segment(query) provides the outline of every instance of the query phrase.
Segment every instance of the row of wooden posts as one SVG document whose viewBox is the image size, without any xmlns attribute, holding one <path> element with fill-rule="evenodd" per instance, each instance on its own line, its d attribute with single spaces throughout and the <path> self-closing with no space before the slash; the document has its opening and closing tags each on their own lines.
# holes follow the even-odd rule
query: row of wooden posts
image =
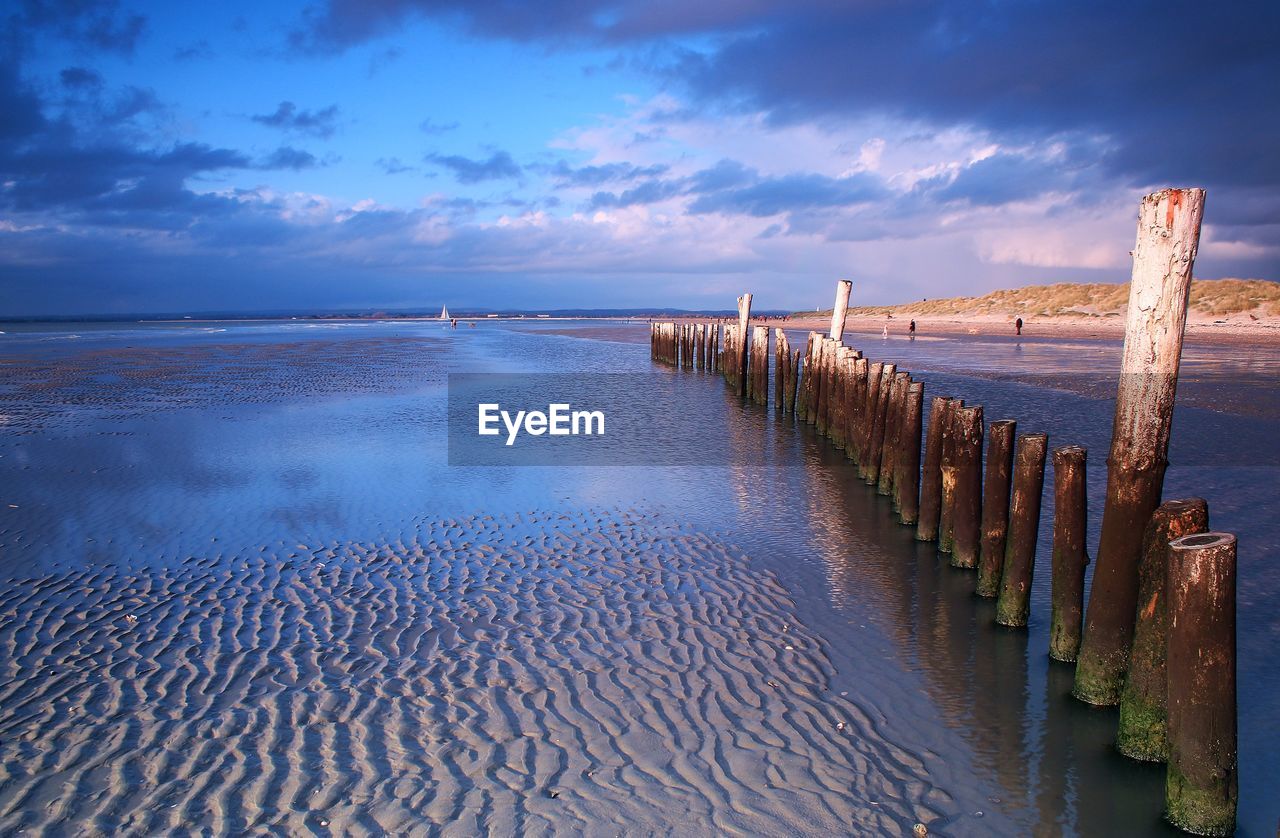
<svg viewBox="0 0 1280 838">
<path fill-rule="evenodd" d="M 1077 664 L 1074 694 L 1086 703 L 1120 707 L 1117 748 L 1133 759 L 1167 761 L 1166 816 L 1174 825 L 1198 834 L 1230 834 L 1234 829 L 1237 798 L 1235 660 L 1235 537 L 1208 531 L 1208 506 L 1201 498 L 1160 503 L 1192 268 L 1203 209 L 1203 189 L 1159 191 L 1142 201 L 1099 551 L 1087 614 L 1084 607 L 1087 521 L 1086 448 L 1068 444 L 1052 451 L 1054 504 L 1049 656 Z M 976 570 L 976 595 L 996 598 L 996 623 L 1018 629 L 1028 624 L 1048 442 L 1045 433 L 1017 433 L 1017 422 L 1003 418 L 984 427 L 983 408 L 953 397 L 933 396 L 926 430 L 923 426 L 924 384 L 894 364 L 871 360 L 842 342 L 851 282 L 839 281 L 829 335 L 811 332 L 803 352 L 792 348 L 783 329 L 774 329 L 773 404 L 777 413 L 814 426 L 855 463 L 861 477 L 890 499 L 898 521 L 949 556 L 951 566 Z M 737 323 L 708 323 L 653 323 L 652 356 L 660 362 L 721 373 L 737 394 L 760 405 L 770 403 L 768 328 L 750 325 L 751 294 L 739 298 Z"/>
</svg>

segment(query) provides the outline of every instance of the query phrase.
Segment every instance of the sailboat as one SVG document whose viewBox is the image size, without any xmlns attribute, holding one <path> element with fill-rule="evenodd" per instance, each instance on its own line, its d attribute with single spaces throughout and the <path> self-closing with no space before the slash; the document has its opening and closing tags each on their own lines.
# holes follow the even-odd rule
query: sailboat
<svg viewBox="0 0 1280 838">
<path fill-rule="evenodd" d="M 442 307 L 442 310 L 438 320 L 447 321 L 452 320 L 447 309 L 447 305 Z"/>
</svg>

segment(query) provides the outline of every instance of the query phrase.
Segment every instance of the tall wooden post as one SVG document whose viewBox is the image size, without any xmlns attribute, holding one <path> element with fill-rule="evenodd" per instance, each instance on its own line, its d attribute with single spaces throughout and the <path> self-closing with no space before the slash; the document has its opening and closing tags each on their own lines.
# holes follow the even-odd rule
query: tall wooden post
<svg viewBox="0 0 1280 838">
<path fill-rule="evenodd" d="M 910 374 L 905 372 L 896 372 L 890 388 L 890 399 L 886 414 L 884 437 L 877 489 L 880 495 L 891 496 L 892 486 L 896 465 L 897 447 L 900 441 L 901 417 L 905 407 L 906 392 L 910 382 Z"/>
<path fill-rule="evenodd" d="M 1168 624 L 1168 714 L 1169 756 L 1166 779 L 1166 814 L 1171 823 L 1199 835 L 1230 835 L 1235 831 L 1238 794 L 1236 651 L 1236 538 L 1223 532 L 1187 535 L 1170 543 L 1166 585 L 1169 597 Z"/>
<path fill-rule="evenodd" d="M 1055 498 L 1053 530 L 1051 596 L 1050 657 L 1059 661 L 1074 662 L 1078 654 L 1082 627 L 1085 571 L 1088 560 L 1086 547 L 1087 505 L 1086 463 L 1087 451 L 1083 446 L 1067 445 L 1053 451 Z"/>
<path fill-rule="evenodd" d="M 843 334 L 851 292 L 852 281 L 843 279 L 838 281 L 831 325 L 829 336 L 837 342 L 841 342 Z"/>
<path fill-rule="evenodd" d="M 1160 502 L 1164 477 L 1193 265 L 1198 245 L 1205 195 L 1203 189 L 1168 189 L 1148 195 L 1142 202 L 1138 222 L 1119 388 L 1115 409 L 1101 537 L 1073 692 L 1078 699 L 1097 705 L 1118 704 L 1128 663 L 1138 590 L 1138 565 L 1146 523 Z"/>
<path fill-rule="evenodd" d="M 877 394 L 872 434 L 871 451 L 868 460 L 868 473 L 866 479 L 869 484 L 877 484 L 882 457 L 884 436 L 890 393 L 896 372 L 896 364 L 882 364 L 880 385 Z"/>
<path fill-rule="evenodd" d="M 744 395 L 747 381 L 749 340 L 750 341 L 749 328 L 752 294 L 744 293 L 738 300 L 739 357 L 736 362 L 738 366 L 736 371 L 737 379 L 737 395 Z"/>
<path fill-rule="evenodd" d="M 1117 750 L 1129 757 L 1145 761 L 1165 761 L 1168 753 L 1167 726 L 1167 645 L 1168 601 L 1166 589 L 1169 543 L 1184 536 L 1209 531 L 1209 515 L 1206 501 L 1199 498 L 1165 501 L 1153 514 L 1145 533 L 1140 571 L 1140 587 L 1134 639 L 1129 668 L 1119 707 L 1119 724 L 1116 741 Z"/>
</svg>

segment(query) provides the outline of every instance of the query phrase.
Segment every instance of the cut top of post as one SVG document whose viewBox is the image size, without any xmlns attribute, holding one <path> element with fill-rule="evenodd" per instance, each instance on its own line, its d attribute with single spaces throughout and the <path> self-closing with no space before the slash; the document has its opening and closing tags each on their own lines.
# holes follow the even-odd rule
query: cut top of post
<svg viewBox="0 0 1280 838">
<path fill-rule="evenodd" d="M 829 337 L 839 342 L 842 338 L 845 325 L 852 284 L 851 280 L 838 280 Z"/>
</svg>

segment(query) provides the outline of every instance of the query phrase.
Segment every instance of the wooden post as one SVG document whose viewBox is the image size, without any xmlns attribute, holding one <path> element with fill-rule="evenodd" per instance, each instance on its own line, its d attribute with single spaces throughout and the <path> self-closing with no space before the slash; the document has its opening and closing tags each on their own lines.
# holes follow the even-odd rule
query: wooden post
<svg viewBox="0 0 1280 838">
<path fill-rule="evenodd" d="M 896 364 L 886 363 L 881 367 L 881 379 L 878 391 L 873 425 L 871 449 L 868 460 L 868 472 L 866 481 L 871 484 L 877 484 L 882 460 L 884 435 L 891 387 L 896 373 Z"/>
<path fill-rule="evenodd" d="M 954 542 L 955 489 L 956 485 L 956 430 L 957 414 L 963 407 L 963 400 L 954 400 L 948 412 L 947 421 L 942 430 L 942 448 L 940 464 L 941 480 L 941 497 L 938 534 L 937 533 L 938 551 L 949 554 L 953 551 Z"/>
<path fill-rule="evenodd" d="M 982 459 L 982 448 L 984 433 L 982 406 L 960 408 L 953 418 L 955 438 L 955 480 L 954 497 L 952 566 L 967 569 L 977 568 L 981 535 Z"/>
<path fill-rule="evenodd" d="M 721 345 L 721 324 L 718 322 L 712 324 L 711 344 L 709 350 L 709 354 L 708 365 L 712 372 L 720 372 L 722 368 Z"/>
<path fill-rule="evenodd" d="M 908 389 L 903 420 L 902 444 L 898 461 L 898 475 L 894 482 L 895 504 L 899 511 L 899 522 L 905 525 L 914 525 L 918 522 L 920 494 L 923 393 L 923 382 L 912 382 Z"/>
<path fill-rule="evenodd" d="M 768 326 L 758 325 L 753 328 L 752 346 L 755 357 L 753 361 L 755 368 L 754 376 L 755 384 L 753 390 L 756 402 L 764 406 L 768 405 L 769 383 L 769 353 Z"/>
<path fill-rule="evenodd" d="M 1236 538 L 1224 532 L 1187 535 L 1170 543 L 1166 584 L 1168 595 L 1168 718 L 1169 756 L 1166 779 L 1166 816 L 1176 827 L 1201 835 L 1231 835 L 1235 830 L 1238 792 L 1237 761 L 1236 631 Z"/>
<path fill-rule="evenodd" d="M 851 293 L 852 281 L 842 279 L 837 282 L 836 294 L 831 326 L 829 337 L 838 343 L 842 341 L 846 318 L 848 305 Z"/>
<path fill-rule="evenodd" d="M 1025 627 L 1028 621 L 1030 592 L 1033 576 L 1047 446 L 1047 436 L 1043 434 L 1025 434 L 1019 437 L 1015 458 L 1014 477 L 1010 515 L 1010 529 L 997 606 L 996 623 L 1012 627 Z"/>
<path fill-rule="evenodd" d="M 1016 420 L 998 420 L 989 425 L 982 507 L 982 539 L 980 545 L 976 594 L 983 597 L 994 597 L 998 595 L 1007 541 Z"/>
<path fill-rule="evenodd" d="M 859 475 L 865 480 L 870 473 L 870 465 L 875 419 L 879 402 L 879 393 L 882 380 L 884 363 L 880 362 L 870 362 L 868 369 L 868 374 L 866 394 L 863 410 L 864 431 L 863 450 L 858 469 Z"/>
<path fill-rule="evenodd" d="M 786 403 L 785 392 L 790 363 L 789 348 L 784 332 L 781 328 L 775 328 L 775 366 L 774 395 L 775 412 L 784 412 Z"/>
<path fill-rule="evenodd" d="M 868 435 L 868 423 L 866 409 L 870 361 L 860 356 L 854 362 L 853 389 L 851 395 L 851 417 L 850 421 L 853 459 L 860 469 L 864 458 Z"/>
<path fill-rule="evenodd" d="M 1087 531 L 1087 494 L 1086 471 L 1087 450 L 1083 446 L 1070 445 L 1056 448 L 1053 454 L 1055 496 L 1052 559 L 1051 615 L 1049 657 L 1059 661 L 1074 662 L 1078 654 L 1083 617 L 1085 568 L 1089 560 L 1086 549 Z"/>
<path fill-rule="evenodd" d="M 744 293 L 738 300 L 739 357 L 737 361 L 737 395 L 744 395 L 748 372 L 749 326 L 751 311 L 752 294 Z"/>
<path fill-rule="evenodd" d="M 802 363 L 801 354 L 797 351 L 791 351 L 791 382 L 787 390 L 788 403 L 785 410 L 788 416 L 792 416 L 794 410 L 797 417 L 801 419 L 799 403 L 799 393 Z"/>
<path fill-rule="evenodd" d="M 797 394 L 797 419 L 812 424 L 815 418 L 812 405 L 813 389 L 813 369 L 814 345 L 818 334 L 811 331 L 808 336 L 803 357 L 802 371 Z"/>
<path fill-rule="evenodd" d="M 895 373 L 890 390 L 890 399 L 886 414 L 885 433 L 877 485 L 878 494 L 892 497 L 892 484 L 896 467 L 896 459 L 901 438 L 901 421 L 905 406 L 906 393 L 910 383 L 910 373 L 900 371 Z"/>
<path fill-rule="evenodd" d="M 1169 543 L 1184 536 L 1209 531 L 1208 503 L 1199 497 L 1165 502 L 1154 513 L 1144 535 L 1138 606 L 1131 660 L 1120 702 L 1116 747 L 1122 754 L 1142 761 L 1166 761 L 1168 753 L 1167 724 L 1167 603 L 1166 586 Z"/>
<path fill-rule="evenodd" d="M 949 421 L 949 413 L 952 399 L 944 396 L 936 396 L 932 399 L 921 476 L 920 501 L 916 538 L 920 541 L 933 541 L 938 537 L 941 502 L 941 460 L 944 429 Z"/>
<path fill-rule="evenodd" d="M 1144 527 L 1160 501 L 1164 475 L 1193 265 L 1199 239 L 1205 194 L 1203 189 L 1167 189 L 1145 197 L 1139 215 L 1119 386 L 1115 410 L 1101 537 L 1073 692 L 1076 697 L 1091 704 L 1110 705 L 1118 702 L 1128 663 L 1138 589 L 1138 566 Z"/>
</svg>

